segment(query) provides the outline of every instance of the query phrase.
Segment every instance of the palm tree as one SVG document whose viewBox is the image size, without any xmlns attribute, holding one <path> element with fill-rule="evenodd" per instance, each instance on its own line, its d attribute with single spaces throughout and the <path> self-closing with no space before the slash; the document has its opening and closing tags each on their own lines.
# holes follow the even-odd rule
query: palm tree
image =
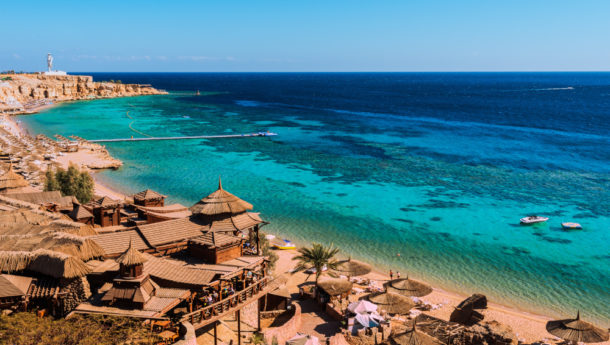
<svg viewBox="0 0 610 345">
<path fill-rule="evenodd" d="M 332 244 L 328 247 L 318 243 L 313 243 L 310 248 L 304 247 L 298 249 L 299 254 L 292 259 L 299 261 L 294 271 L 295 272 L 303 271 L 314 267 L 316 276 L 315 281 L 317 286 L 319 278 L 325 265 L 329 269 L 336 269 L 338 262 L 334 257 L 339 251 L 339 249 L 334 247 Z"/>
</svg>

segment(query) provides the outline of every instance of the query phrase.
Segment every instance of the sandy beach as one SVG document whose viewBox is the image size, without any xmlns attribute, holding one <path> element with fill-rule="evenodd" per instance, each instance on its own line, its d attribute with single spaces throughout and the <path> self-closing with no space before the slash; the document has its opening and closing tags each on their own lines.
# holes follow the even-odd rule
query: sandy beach
<svg viewBox="0 0 610 345">
<path fill-rule="evenodd" d="M 551 319 L 547 317 L 518 310 L 491 302 L 488 305 L 488 309 L 484 312 L 485 320 L 495 320 L 511 327 L 519 339 L 527 343 L 531 343 L 545 339 L 549 341 L 554 341 L 558 340 L 546 332 L 545 325 Z M 432 304 L 439 304 L 443 306 L 438 309 L 425 312 L 429 315 L 446 320 L 448 320 L 451 313 L 458 304 L 468 296 L 433 288 L 433 293 L 421 299 Z M 294 269 L 296 262 L 291 259 L 297 255 L 297 250 L 275 251 L 279 256 L 276 269 L 277 273 L 287 273 Z M 313 281 L 316 277 L 301 273 L 291 274 L 287 286 L 291 293 L 298 293 L 298 285 L 307 280 Z M 389 276 L 385 273 L 374 271 L 362 277 L 383 282 L 389 280 Z M 303 328 L 313 333 L 316 325 L 312 324 L 304 324 Z M 315 334 L 320 337 L 324 339 L 324 334 Z"/>
<path fill-rule="evenodd" d="M 533 343 L 541 340 L 554 343 L 558 340 L 546 332 L 545 323 L 551 319 L 545 316 L 534 314 L 490 302 L 488 309 L 484 312 L 485 320 L 494 320 L 511 327 L 521 341 L 525 343 Z M 55 157 L 54 161 L 64 167 L 72 163 L 82 167 L 102 167 L 119 162 L 104 151 L 92 149 L 81 150 L 77 152 L 71 152 Z M 443 319 L 448 320 L 451 313 L 458 304 L 468 296 L 435 288 L 433 293 L 423 298 L 426 302 L 440 306 L 440 308 L 425 313 Z M 297 263 L 291 259 L 297 254 L 296 250 L 287 250 L 285 251 L 277 251 L 279 258 L 276 269 L 276 274 L 285 273 L 291 271 Z M 311 313 L 304 317 L 303 332 L 317 335 L 323 339 L 325 336 L 317 331 L 320 325 L 326 322 L 315 313 Z M 108 196 L 112 198 L 121 200 L 126 198 L 125 194 L 111 189 L 98 181 L 93 173 L 95 184 L 95 196 Z M 4 128 L 16 137 L 28 136 L 26 132 L 13 117 L 5 116 Z M 298 285 L 307 280 L 311 280 L 315 278 L 302 273 L 289 274 L 288 287 L 291 293 L 298 293 Z M 369 279 L 383 282 L 390 278 L 385 272 L 375 271 L 364 277 Z M 609 341 L 602 344 L 610 344 Z M 341 253 L 345 255 L 350 253 Z"/>
</svg>

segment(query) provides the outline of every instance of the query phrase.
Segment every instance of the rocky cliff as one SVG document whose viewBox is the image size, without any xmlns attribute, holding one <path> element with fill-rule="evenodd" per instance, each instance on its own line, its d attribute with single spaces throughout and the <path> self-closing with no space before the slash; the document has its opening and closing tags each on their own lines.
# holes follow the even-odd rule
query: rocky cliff
<svg viewBox="0 0 610 345">
<path fill-rule="evenodd" d="M 0 112 L 22 113 L 35 110 L 36 108 L 52 102 L 87 99 L 122 97 L 145 95 L 166 94 L 166 92 L 158 90 L 149 85 L 113 83 L 109 82 L 94 82 L 91 76 L 62 75 L 54 76 L 40 74 L 0 74 Z"/>
</svg>

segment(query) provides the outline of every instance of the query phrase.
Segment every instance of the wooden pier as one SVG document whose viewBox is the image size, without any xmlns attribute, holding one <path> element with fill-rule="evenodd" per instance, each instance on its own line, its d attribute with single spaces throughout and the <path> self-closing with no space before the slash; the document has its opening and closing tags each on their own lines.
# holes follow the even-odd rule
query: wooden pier
<svg viewBox="0 0 610 345">
<path fill-rule="evenodd" d="M 174 140 L 202 139 L 232 138 L 260 137 L 277 136 L 277 133 L 265 132 L 258 132 L 260 133 L 239 134 L 217 135 L 188 136 L 162 137 L 126 138 L 106 139 L 86 140 L 93 143 L 112 142 L 144 141 Z"/>
</svg>

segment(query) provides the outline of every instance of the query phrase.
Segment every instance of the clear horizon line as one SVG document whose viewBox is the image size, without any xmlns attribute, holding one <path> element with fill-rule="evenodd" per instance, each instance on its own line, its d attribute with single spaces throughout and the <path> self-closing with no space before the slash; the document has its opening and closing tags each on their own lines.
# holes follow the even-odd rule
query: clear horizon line
<svg viewBox="0 0 610 345">
<path fill-rule="evenodd" d="M 83 73 L 610 73 L 610 70 L 513 70 L 502 70 L 470 71 L 466 70 L 460 71 L 455 70 L 437 71 L 430 70 L 432 71 L 79 71 L 67 72 L 68 74 Z M 41 72 L 24 72 L 27 73 L 43 73 Z"/>
</svg>

